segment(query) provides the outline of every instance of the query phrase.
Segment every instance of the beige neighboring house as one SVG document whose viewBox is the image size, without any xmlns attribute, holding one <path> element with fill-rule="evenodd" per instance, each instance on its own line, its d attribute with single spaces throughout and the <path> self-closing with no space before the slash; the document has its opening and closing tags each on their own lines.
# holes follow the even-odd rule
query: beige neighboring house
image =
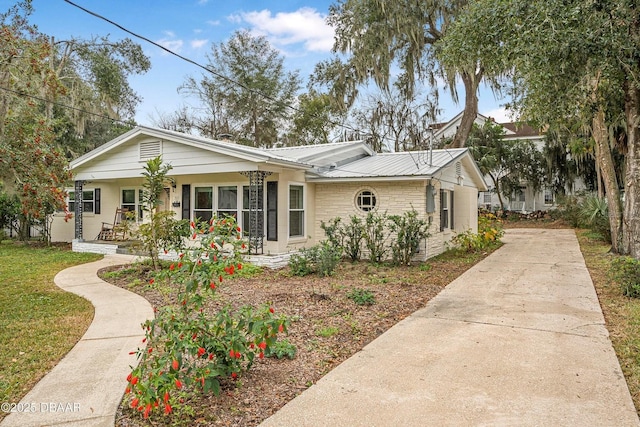
<svg viewBox="0 0 640 427">
<path fill-rule="evenodd" d="M 534 192 L 527 183 L 523 182 L 520 187 L 520 191 L 510 197 L 503 197 L 507 210 L 526 212 L 541 210 L 546 210 L 556 207 L 553 189 L 549 187 L 545 188 L 538 192 Z M 510 122 L 499 123 L 504 129 L 504 141 L 532 141 L 538 150 L 543 151 L 545 135 L 528 125 Z M 461 121 L 462 113 L 460 113 L 449 122 L 435 125 L 434 139 L 438 141 L 453 137 Z M 490 177 L 484 177 L 488 187 L 488 191 L 479 192 L 478 207 L 491 210 L 499 206 L 499 199 L 494 190 Z M 486 121 L 494 119 L 478 114 L 474 122 L 482 127 Z M 577 189 L 584 188 L 583 183 L 579 182 L 575 184 Z"/>
<path fill-rule="evenodd" d="M 52 240 L 73 242 L 74 250 L 105 252 L 104 245 L 96 245 L 103 223 L 113 223 L 116 209 L 123 208 L 136 213 L 136 223 L 148 220 L 141 204 L 143 178 L 141 174 L 146 161 L 157 156 L 172 167 L 170 174 L 174 182 L 164 190 L 162 209 L 174 211 L 176 219 L 208 219 L 215 215 L 235 215 L 244 232 L 251 240 L 254 254 L 271 256 L 283 255 L 304 247 L 310 247 L 325 238 L 321 223 L 336 217 L 346 219 L 352 215 L 364 217 L 371 211 L 399 214 L 415 209 L 430 225 L 431 237 L 421 245 L 419 258 L 425 259 L 444 251 L 445 245 L 455 234 L 470 229 L 477 232 L 477 192 L 487 190 L 483 177 L 467 149 L 457 149 L 379 154 L 360 141 L 271 149 L 260 149 L 161 129 L 139 126 L 70 163 L 76 186 L 70 190 L 69 206 L 74 218 L 65 224 L 62 214 L 53 215 Z"/>
</svg>

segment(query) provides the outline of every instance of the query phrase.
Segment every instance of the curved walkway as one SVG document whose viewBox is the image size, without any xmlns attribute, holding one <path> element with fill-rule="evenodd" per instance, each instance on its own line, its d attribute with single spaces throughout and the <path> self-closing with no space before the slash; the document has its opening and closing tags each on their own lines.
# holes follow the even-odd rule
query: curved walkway
<svg viewBox="0 0 640 427">
<path fill-rule="evenodd" d="M 451 283 L 426 306 L 393 327 L 336 368 L 264 422 L 261 426 L 515 426 L 640 426 L 629 391 L 610 341 L 596 294 L 573 230 L 518 229 L 506 231 L 504 246 Z"/>
<path fill-rule="evenodd" d="M 101 280 L 96 276 L 97 270 L 107 266 L 131 263 L 136 257 L 121 255 L 108 255 L 102 260 L 65 269 L 55 276 L 54 281 L 60 288 L 84 297 L 95 306 L 94 319 L 83 337 L 63 359 L 23 398 L 18 407 L 32 412 L 11 413 L 0 423 L 1 427 L 20 426 L 114 426 L 116 412 L 126 387 L 126 378 L 132 365 L 137 363 L 135 355 L 128 355 L 139 347 L 144 334 L 140 324 L 153 316 L 153 309 L 144 298 Z"/>
</svg>

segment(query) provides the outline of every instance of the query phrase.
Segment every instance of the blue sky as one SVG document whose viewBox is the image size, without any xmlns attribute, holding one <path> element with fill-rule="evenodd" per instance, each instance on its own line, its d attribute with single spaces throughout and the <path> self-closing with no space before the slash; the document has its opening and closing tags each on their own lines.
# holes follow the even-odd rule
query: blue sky
<svg viewBox="0 0 640 427">
<path fill-rule="evenodd" d="M 324 21 L 332 0 L 283 0 L 271 1 L 225 0 L 72 0 L 77 4 L 103 16 L 182 55 L 206 65 L 205 53 L 210 51 L 211 44 L 225 41 L 237 30 L 242 28 L 266 37 L 285 57 L 285 65 L 292 70 L 298 70 L 305 81 L 317 62 L 329 57 L 333 41 L 333 31 Z M 143 99 L 135 119 L 141 124 L 152 125 L 152 117 L 162 113 L 169 113 L 190 102 L 177 93 L 177 87 L 183 83 L 186 76 L 201 76 L 201 69 L 129 35 L 118 28 L 61 0 L 33 0 L 34 12 L 31 22 L 37 24 L 40 30 L 59 39 L 109 35 L 111 39 L 131 38 L 142 46 L 152 63 L 152 68 L 148 73 L 130 78 L 130 85 Z M 509 121 L 501 105 L 504 101 L 496 100 L 490 90 L 483 87 L 480 93 L 480 113 L 494 117 L 499 121 Z M 440 108 L 444 109 L 439 121 L 446 121 L 461 111 L 464 99 L 459 106 L 453 103 L 447 93 L 443 92 L 440 99 Z M 14 1 L 0 0 L 0 11 L 5 11 Z"/>
</svg>

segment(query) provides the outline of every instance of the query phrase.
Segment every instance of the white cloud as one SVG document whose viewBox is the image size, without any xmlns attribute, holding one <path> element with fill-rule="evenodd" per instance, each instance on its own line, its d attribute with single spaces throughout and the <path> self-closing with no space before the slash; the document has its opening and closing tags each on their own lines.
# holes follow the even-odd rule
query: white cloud
<svg viewBox="0 0 640 427">
<path fill-rule="evenodd" d="M 194 49 L 199 49 L 208 44 L 209 40 L 207 39 L 195 39 L 190 41 L 190 46 Z"/>
<path fill-rule="evenodd" d="M 333 46 L 334 32 L 332 28 L 325 23 L 325 16 L 312 8 L 305 7 L 293 12 L 280 12 L 273 15 L 270 10 L 255 11 L 229 16 L 229 20 L 236 23 L 244 22 L 249 24 L 253 33 L 267 37 L 272 44 L 277 47 L 285 47 L 302 43 L 306 51 L 319 52 L 329 52 Z"/>
<path fill-rule="evenodd" d="M 210 1 L 208 0 L 199 0 L 198 3 L 200 5 L 205 5 Z"/>
<path fill-rule="evenodd" d="M 220 20 L 209 20 L 205 22 L 211 26 L 219 26 L 221 24 Z"/>
<path fill-rule="evenodd" d="M 500 107 L 486 112 L 480 113 L 486 117 L 490 117 L 494 119 L 498 123 L 503 123 L 512 122 L 515 120 L 515 116 L 513 112 L 503 107 Z"/>
<path fill-rule="evenodd" d="M 157 41 L 157 43 L 169 50 L 170 50 L 176 53 L 179 53 L 182 48 L 184 44 L 183 40 L 179 39 L 175 40 L 166 39 L 161 39 Z M 163 55 L 169 53 L 162 51 Z"/>
</svg>

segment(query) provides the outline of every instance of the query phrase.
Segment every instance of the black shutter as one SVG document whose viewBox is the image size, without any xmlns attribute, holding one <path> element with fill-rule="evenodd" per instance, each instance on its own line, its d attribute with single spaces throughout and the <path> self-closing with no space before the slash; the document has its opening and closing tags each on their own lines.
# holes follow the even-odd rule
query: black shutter
<svg viewBox="0 0 640 427">
<path fill-rule="evenodd" d="M 446 213 L 443 209 L 443 208 L 445 201 L 446 194 L 444 190 L 440 189 L 440 229 L 441 233 L 444 230 L 445 226 L 446 219 L 444 214 Z"/>
<path fill-rule="evenodd" d="M 191 186 L 188 184 L 182 186 L 182 219 L 190 219 L 190 190 Z"/>
<path fill-rule="evenodd" d="M 454 231 L 454 220 L 455 216 L 454 211 L 454 199 L 455 199 L 453 190 L 450 194 L 451 195 L 450 200 L 450 207 L 449 205 L 450 213 L 450 221 L 449 228 Z"/>
<path fill-rule="evenodd" d="M 101 212 L 101 190 L 100 188 L 96 188 L 95 190 L 94 188 L 94 213 L 96 214 L 100 214 Z"/>
<path fill-rule="evenodd" d="M 267 230 L 267 241 L 277 241 L 278 224 L 277 223 L 277 195 L 278 181 L 268 181 L 267 184 Z"/>
</svg>

